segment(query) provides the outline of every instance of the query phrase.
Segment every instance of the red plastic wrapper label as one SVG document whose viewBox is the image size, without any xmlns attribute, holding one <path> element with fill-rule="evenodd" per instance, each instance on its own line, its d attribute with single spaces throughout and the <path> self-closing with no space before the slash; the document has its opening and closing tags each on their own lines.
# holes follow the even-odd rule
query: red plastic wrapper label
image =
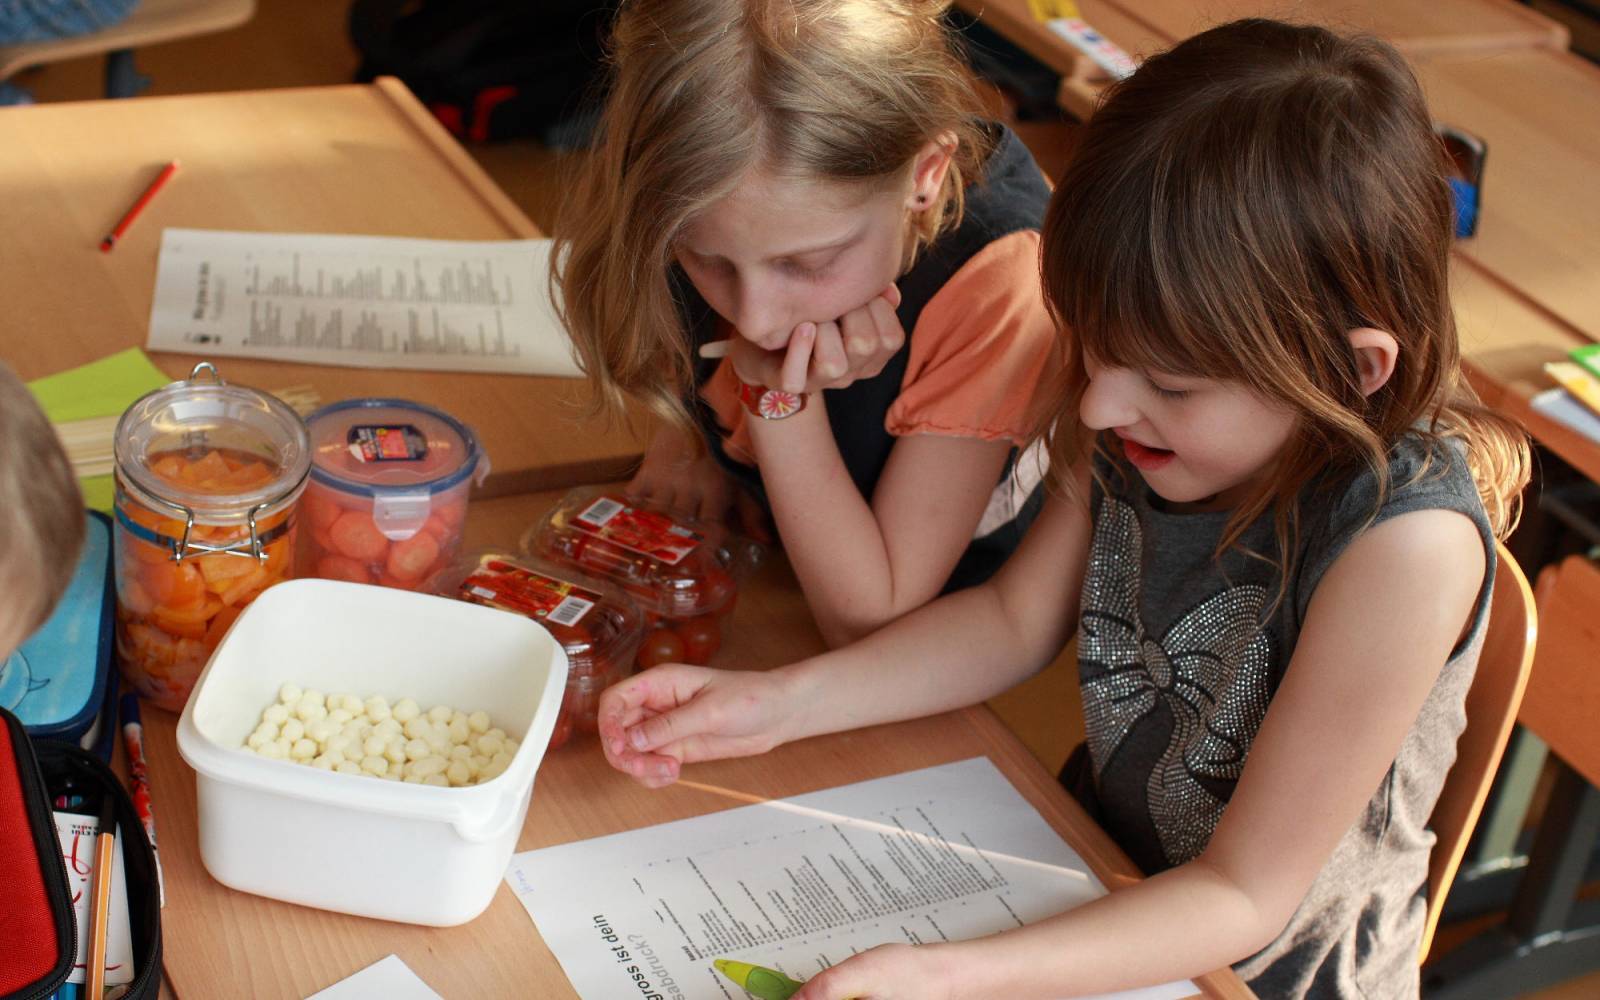
<svg viewBox="0 0 1600 1000">
<path fill-rule="evenodd" d="M 602 540 L 669 565 L 677 565 L 703 541 L 703 536 L 677 523 L 666 515 L 633 507 L 613 498 L 602 496 L 571 521 L 573 527 Z"/>
<path fill-rule="evenodd" d="M 419 429 L 411 425 L 383 426 L 379 425 L 358 425 L 350 428 L 347 435 L 347 444 L 352 455 L 362 463 L 403 462 L 419 461 L 427 456 L 428 450 L 426 438 Z"/>
<path fill-rule="evenodd" d="M 487 561 L 461 583 L 460 592 L 463 599 L 569 627 L 575 626 L 601 599 L 601 595 L 570 583 L 501 561 Z"/>
</svg>

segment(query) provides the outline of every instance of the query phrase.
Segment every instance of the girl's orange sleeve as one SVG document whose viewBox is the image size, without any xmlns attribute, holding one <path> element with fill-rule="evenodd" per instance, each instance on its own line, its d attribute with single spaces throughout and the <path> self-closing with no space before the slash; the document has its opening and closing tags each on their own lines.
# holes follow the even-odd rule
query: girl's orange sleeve
<svg viewBox="0 0 1600 1000">
<path fill-rule="evenodd" d="M 926 304 L 910 337 L 911 348 L 901 392 L 886 414 L 885 427 L 891 435 L 931 434 L 1025 443 L 1032 431 L 1032 401 L 1039 384 L 1057 365 L 1056 332 L 1043 301 L 1039 275 L 1040 233 L 1035 230 L 1021 230 L 995 240 L 965 263 Z"/>
</svg>

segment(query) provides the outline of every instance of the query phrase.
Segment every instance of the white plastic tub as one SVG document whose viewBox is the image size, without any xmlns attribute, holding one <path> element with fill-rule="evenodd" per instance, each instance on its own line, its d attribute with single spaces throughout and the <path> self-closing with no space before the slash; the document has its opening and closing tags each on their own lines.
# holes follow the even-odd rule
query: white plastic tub
<svg viewBox="0 0 1600 1000">
<path fill-rule="evenodd" d="M 350 583 L 311 579 L 286 582 L 266 591 L 241 615 L 202 672 L 177 729 L 180 754 L 196 770 L 201 858 L 215 879 L 235 889 L 314 907 L 409 923 L 443 926 L 465 923 L 487 908 L 503 876 L 529 806 L 534 777 L 558 715 L 567 672 L 566 654 L 547 632 L 527 618 L 444 598 Z M 320 691 L 413 698 L 422 706 L 445 704 L 469 712 L 481 708 L 520 745 L 505 773 L 479 786 L 441 788 L 338 773 L 258 756 L 241 746 L 286 681 Z"/>
</svg>

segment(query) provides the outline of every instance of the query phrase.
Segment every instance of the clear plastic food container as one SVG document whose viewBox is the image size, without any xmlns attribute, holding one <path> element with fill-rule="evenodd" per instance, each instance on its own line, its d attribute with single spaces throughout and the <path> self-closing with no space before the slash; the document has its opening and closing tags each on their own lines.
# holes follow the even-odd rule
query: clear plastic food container
<svg viewBox="0 0 1600 1000">
<path fill-rule="evenodd" d="M 270 591 L 241 617 L 204 671 L 178 723 L 178 751 L 194 770 L 199 851 L 208 873 L 231 888 L 298 904 L 392 921 L 439 926 L 462 924 L 485 910 L 499 888 L 528 811 L 538 768 L 559 710 L 567 670 L 565 654 L 546 631 L 524 619 L 440 597 L 323 580 L 296 580 Z M 325 770 L 259 755 L 246 749 L 250 733 L 286 683 L 317 691 L 406 696 L 422 704 L 481 709 L 519 745 L 503 773 L 466 787 L 437 787 Z"/>
<path fill-rule="evenodd" d="M 639 653 L 638 664 L 647 667 L 663 662 L 705 663 L 720 647 L 721 620 L 734 609 L 739 582 L 759 563 L 762 551 L 757 543 L 733 534 L 720 525 L 681 518 L 624 496 L 619 490 L 587 486 L 568 492 L 550 513 L 524 535 L 522 551 L 612 581 L 640 604 L 649 627 Z"/>
<path fill-rule="evenodd" d="M 325 406 L 307 418 L 312 450 L 311 478 L 300 505 L 305 526 L 300 543 L 301 575 L 414 590 L 453 561 L 459 551 L 470 488 L 488 473 L 488 465 L 471 430 L 447 414 L 423 404 L 397 399 L 355 399 Z"/>
<path fill-rule="evenodd" d="M 291 408 L 266 392 L 226 383 L 209 363 L 201 363 L 187 379 L 148 393 L 123 412 L 114 435 L 115 483 L 114 555 L 117 598 L 116 646 L 123 677 L 141 696 L 169 710 L 181 710 L 202 667 L 240 612 L 265 589 L 295 574 L 295 504 L 305 486 L 310 460 L 306 427 Z"/>
<path fill-rule="evenodd" d="M 428 591 L 523 615 L 543 625 L 566 652 L 569 666 L 565 696 L 550 742 L 552 750 L 564 744 L 574 732 L 595 732 L 600 692 L 633 672 L 635 656 L 646 628 L 638 606 L 616 586 L 534 558 L 491 551 L 466 556 L 428 582 Z"/>
</svg>

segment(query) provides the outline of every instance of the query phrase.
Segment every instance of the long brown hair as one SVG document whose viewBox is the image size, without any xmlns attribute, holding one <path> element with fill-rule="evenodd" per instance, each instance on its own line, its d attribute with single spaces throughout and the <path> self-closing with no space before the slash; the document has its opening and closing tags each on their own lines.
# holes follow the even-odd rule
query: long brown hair
<svg viewBox="0 0 1600 1000">
<path fill-rule="evenodd" d="M 757 164 L 787 175 L 877 184 L 901 176 L 926 142 L 954 135 L 956 155 L 934 206 L 909 222 L 911 250 L 960 219 L 963 185 L 978 176 L 988 143 L 976 120 L 982 111 L 969 74 L 941 20 L 950 0 L 631 0 L 616 18 L 610 54 L 614 72 L 594 154 L 586 160 L 554 228 L 552 275 L 561 313 L 602 409 L 618 414 L 630 395 L 680 427 L 689 421 L 682 398 L 693 389 L 691 350 L 671 281 L 674 240 L 696 215 L 727 194 Z"/>
<path fill-rule="evenodd" d="M 1290 558 L 1303 491 L 1370 468 L 1386 494 L 1389 449 L 1410 430 L 1461 440 L 1492 527 L 1502 537 L 1514 526 L 1528 472 L 1528 446 L 1522 430 L 1480 405 L 1463 378 L 1447 279 L 1453 215 L 1441 155 L 1418 83 L 1398 52 L 1379 40 L 1262 20 L 1243 20 L 1213 28 L 1154 58 L 1113 88 L 1087 124 L 1050 205 L 1043 232 L 1043 279 L 1047 301 L 1071 340 L 1055 406 L 1043 425 L 1055 471 L 1064 472 L 1090 448 L 1115 449 L 1078 431 L 1078 408 L 1087 383 L 1085 355 L 1103 363 L 1235 382 L 1298 413 L 1297 430 L 1261 486 L 1234 511 L 1218 548 L 1226 550 L 1261 513 L 1273 511 L 1281 558 Z M 1400 344 L 1394 374 L 1383 388 L 1364 396 L 1347 332 L 1364 326 L 1389 331 Z"/>
<path fill-rule="evenodd" d="M 45 621 L 74 574 L 87 520 L 74 471 L 52 427 L 28 389 L 4 363 L 0 361 L 0 599 L 0 661 Z"/>
</svg>

